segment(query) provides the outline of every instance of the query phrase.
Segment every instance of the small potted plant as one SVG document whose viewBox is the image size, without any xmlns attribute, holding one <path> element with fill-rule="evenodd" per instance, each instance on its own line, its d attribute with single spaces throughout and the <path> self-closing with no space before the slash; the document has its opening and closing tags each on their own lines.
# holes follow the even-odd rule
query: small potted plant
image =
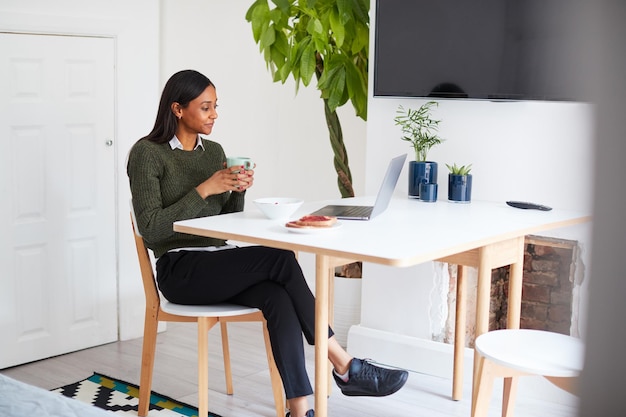
<svg viewBox="0 0 626 417">
<path fill-rule="evenodd" d="M 397 115 L 394 119 L 396 125 L 401 127 L 402 135 L 401 139 L 411 143 L 415 153 L 415 160 L 409 162 L 409 180 L 408 191 L 410 197 L 419 197 L 420 183 L 437 184 L 437 163 L 433 161 L 428 161 L 427 158 L 428 151 L 434 146 L 443 142 L 443 139 L 437 133 L 440 121 L 432 118 L 431 115 L 432 108 L 438 106 L 437 102 L 429 101 L 416 110 L 410 109 L 405 109 L 400 105 L 397 111 Z"/>
<path fill-rule="evenodd" d="M 471 202 L 472 181 L 471 168 L 471 164 L 459 166 L 456 163 L 452 165 L 446 164 L 449 170 L 448 183 L 448 200 L 452 202 L 467 203 Z"/>
</svg>

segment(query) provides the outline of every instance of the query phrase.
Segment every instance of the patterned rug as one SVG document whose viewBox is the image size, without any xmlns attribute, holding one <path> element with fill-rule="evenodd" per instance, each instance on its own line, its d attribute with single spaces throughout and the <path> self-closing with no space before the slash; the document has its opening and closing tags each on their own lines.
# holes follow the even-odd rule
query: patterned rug
<svg viewBox="0 0 626 417">
<path fill-rule="evenodd" d="M 128 415 L 137 416 L 139 391 L 138 386 L 100 374 L 94 373 L 90 378 L 52 390 L 63 395 L 121 415 Z M 199 417 L 197 408 L 152 391 L 150 400 L 149 417 L 183 417 Z M 209 417 L 220 417 L 219 415 L 209 412 Z"/>
</svg>

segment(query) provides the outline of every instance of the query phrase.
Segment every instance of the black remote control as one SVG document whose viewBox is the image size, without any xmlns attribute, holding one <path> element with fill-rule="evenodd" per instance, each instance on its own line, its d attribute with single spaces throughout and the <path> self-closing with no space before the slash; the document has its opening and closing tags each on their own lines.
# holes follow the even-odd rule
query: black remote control
<svg viewBox="0 0 626 417">
<path fill-rule="evenodd" d="M 552 210 L 552 208 L 548 206 L 543 205 L 529 202 L 515 201 L 507 201 L 506 204 L 512 207 L 518 208 L 521 209 L 532 209 L 544 211 L 548 211 Z"/>
</svg>

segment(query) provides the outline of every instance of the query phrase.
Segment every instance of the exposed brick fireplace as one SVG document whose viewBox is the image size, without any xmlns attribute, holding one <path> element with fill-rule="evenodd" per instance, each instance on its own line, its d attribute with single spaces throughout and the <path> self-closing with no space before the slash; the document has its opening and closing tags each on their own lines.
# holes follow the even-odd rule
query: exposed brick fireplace
<svg viewBox="0 0 626 417">
<path fill-rule="evenodd" d="M 577 288 L 580 284 L 577 271 L 579 262 L 578 245 L 576 241 L 536 236 L 527 236 L 524 262 L 521 319 L 520 328 L 547 330 L 564 334 L 578 335 Z M 493 270 L 492 277 L 490 317 L 490 330 L 506 328 L 509 266 Z M 444 334 L 444 341 L 452 344 L 454 335 L 454 311 L 456 288 L 456 265 L 449 265 L 450 278 L 448 300 L 448 317 Z M 476 283 L 469 280 L 468 285 L 468 324 L 466 334 L 467 345 L 473 347 L 474 329 L 475 293 Z"/>
</svg>

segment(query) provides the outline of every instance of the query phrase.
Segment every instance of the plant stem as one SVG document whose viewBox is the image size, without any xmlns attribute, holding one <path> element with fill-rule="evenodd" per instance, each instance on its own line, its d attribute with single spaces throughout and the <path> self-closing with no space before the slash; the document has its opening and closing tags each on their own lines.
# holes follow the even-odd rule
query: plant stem
<svg viewBox="0 0 626 417">
<path fill-rule="evenodd" d="M 328 99 L 324 99 L 324 109 L 326 121 L 329 133 L 329 137 L 334 156 L 333 163 L 338 176 L 337 180 L 338 188 L 342 198 L 354 197 L 355 195 L 352 183 L 352 178 L 349 166 L 348 156 L 344 141 L 339 117 L 336 110 L 331 111 L 328 103 Z M 324 62 L 319 52 L 316 56 L 316 67 L 315 72 L 318 82 L 322 74 L 324 67 Z"/>
<path fill-rule="evenodd" d="M 334 155 L 333 163 L 338 176 L 337 180 L 339 190 L 341 194 L 342 198 L 350 197 L 354 197 L 354 192 L 351 173 L 349 166 L 347 151 L 343 140 L 343 136 L 340 121 L 336 111 L 331 112 L 328 104 L 328 100 L 324 98 L 324 107 L 326 120 L 329 132 L 329 136 Z"/>
</svg>

